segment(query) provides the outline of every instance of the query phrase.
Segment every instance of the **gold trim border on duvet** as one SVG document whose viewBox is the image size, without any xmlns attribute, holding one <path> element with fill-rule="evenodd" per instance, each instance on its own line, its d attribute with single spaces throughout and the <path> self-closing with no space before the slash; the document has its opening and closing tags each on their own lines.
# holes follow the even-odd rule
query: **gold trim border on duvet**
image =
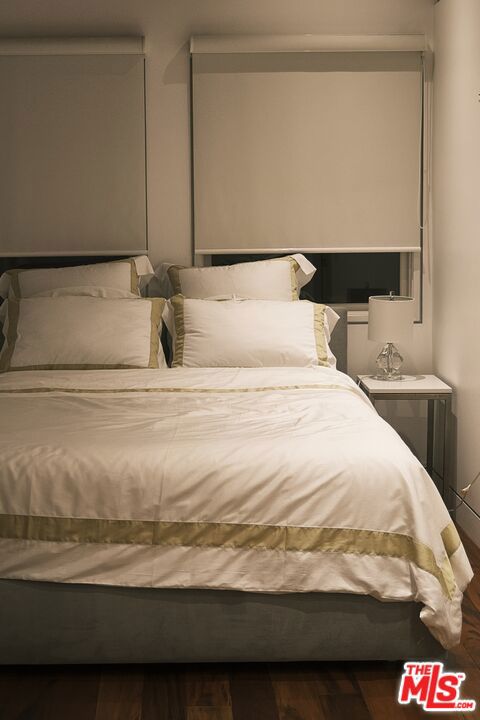
<svg viewBox="0 0 480 720">
<path fill-rule="evenodd" d="M 379 556 L 404 559 L 435 577 L 439 583 L 445 596 L 452 598 L 457 588 L 449 559 L 455 550 L 454 534 L 448 525 L 441 534 L 447 541 L 445 559 L 439 567 L 432 549 L 425 544 L 407 535 L 371 530 L 333 527 L 283 526 L 238 523 L 131 520 L 58 517 L 5 514 L 0 516 L 0 538 L 5 539 L 71 543 L 130 544 L 141 545 L 227 548 L 265 550 L 291 552 L 313 552 Z"/>
<path fill-rule="evenodd" d="M 457 530 L 453 522 L 447 525 L 441 533 L 442 540 L 446 551 L 449 558 L 456 552 L 461 545 L 461 539 Z"/>
<path fill-rule="evenodd" d="M 0 388 L 0 394 L 56 393 L 87 394 L 154 393 L 181 393 L 198 394 L 207 393 L 218 394 L 241 393 L 255 393 L 275 391 L 308 390 L 315 390 L 324 391 L 337 390 L 349 392 L 358 396 L 359 390 L 355 387 L 337 385 L 299 384 L 297 385 L 265 386 L 246 388 L 213 388 L 173 387 L 116 388 L 63 388 L 59 387 L 17 388 L 8 389 Z"/>
</svg>

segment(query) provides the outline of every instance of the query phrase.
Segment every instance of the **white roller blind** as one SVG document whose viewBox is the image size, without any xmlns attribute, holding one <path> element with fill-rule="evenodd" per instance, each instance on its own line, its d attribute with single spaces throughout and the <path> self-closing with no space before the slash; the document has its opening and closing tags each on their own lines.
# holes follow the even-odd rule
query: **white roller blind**
<svg viewBox="0 0 480 720">
<path fill-rule="evenodd" d="M 0 55 L 0 254 L 101 254 L 139 252 L 146 249 L 144 82 L 144 57 L 138 54 L 48 55 Z"/>
<path fill-rule="evenodd" d="M 193 110 L 195 253 L 202 254 L 225 252 L 271 252 L 287 250 L 350 251 L 415 251 L 420 249 L 419 196 L 421 141 L 422 90 L 421 53 L 413 52 L 208 53 L 203 50 L 200 54 L 193 53 Z"/>
</svg>

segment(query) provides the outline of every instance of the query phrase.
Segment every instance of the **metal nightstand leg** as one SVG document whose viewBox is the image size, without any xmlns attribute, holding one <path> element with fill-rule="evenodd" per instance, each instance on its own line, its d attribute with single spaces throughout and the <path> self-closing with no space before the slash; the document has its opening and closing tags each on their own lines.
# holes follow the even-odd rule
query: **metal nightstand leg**
<svg viewBox="0 0 480 720">
<path fill-rule="evenodd" d="M 426 465 L 426 469 L 429 475 L 433 478 L 433 468 L 434 446 L 435 409 L 435 400 L 429 399 L 427 402 L 428 406 L 427 415 L 427 444 Z"/>
<path fill-rule="evenodd" d="M 445 398 L 428 400 L 427 431 L 427 449 L 426 470 L 434 481 L 445 502 L 449 503 L 450 468 L 451 450 L 451 396 L 446 396 Z M 438 461 L 439 455 L 435 451 L 435 441 L 438 437 L 439 433 L 437 432 L 436 421 L 438 417 L 437 407 L 436 402 L 442 402 L 444 405 L 443 409 L 442 428 L 440 432 L 442 436 L 441 440 L 443 444 L 441 457 L 442 461 L 441 474 L 438 472 L 439 468 L 434 469 L 435 457 Z"/>
<path fill-rule="evenodd" d="M 451 469 L 450 465 L 451 461 L 451 449 L 452 435 L 451 431 L 452 427 L 452 398 L 451 395 L 445 398 L 444 416 L 443 461 L 443 478 L 442 497 L 449 508 L 451 499 L 450 482 L 450 473 Z"/>
</svg>

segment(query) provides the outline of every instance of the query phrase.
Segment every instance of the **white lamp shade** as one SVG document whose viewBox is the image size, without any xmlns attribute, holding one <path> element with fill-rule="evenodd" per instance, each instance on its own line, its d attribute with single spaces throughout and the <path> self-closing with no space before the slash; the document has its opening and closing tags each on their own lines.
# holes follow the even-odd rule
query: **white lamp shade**
<svg viewBox="0 0 480 720">
<path fill-rule="evenodd" d="M 411 338 L 414 319 L 414 301 L 412 297 L 398 296 L 370 296 L 369 301 L 368 339 L 379 342 L 407 342 Z"/>
</svg>

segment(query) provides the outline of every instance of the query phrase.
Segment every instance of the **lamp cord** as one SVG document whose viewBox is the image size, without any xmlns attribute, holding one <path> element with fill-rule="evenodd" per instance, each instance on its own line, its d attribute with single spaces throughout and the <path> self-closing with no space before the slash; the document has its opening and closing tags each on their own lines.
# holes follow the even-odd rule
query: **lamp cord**
<svg viewBox="0 0 480 720">
<path fill-rule="evenodd" d="M 480 477 L 480 470 L 474 478 L 471 483 L 461 490 L 460 493 L 462 496 L 460 502 L 455 506 L 453 508 L 449 509 L 449 513 L 453 513 L 457 511 L 465 502 L 468 495 L 471 489 L 476 482 Z"/>
</svg>

